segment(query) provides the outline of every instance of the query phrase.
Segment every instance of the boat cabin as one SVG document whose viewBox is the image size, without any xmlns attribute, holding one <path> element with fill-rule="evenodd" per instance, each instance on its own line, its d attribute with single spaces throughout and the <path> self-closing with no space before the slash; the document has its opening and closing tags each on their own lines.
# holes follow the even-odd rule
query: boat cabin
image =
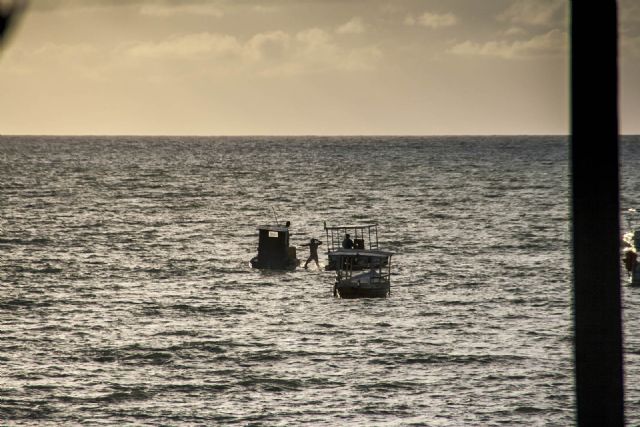
<svg viewBox="0 0 640 427">
<path fill-rule="evenodd" d="M 391 259 L 393 252 L 374 250 L 357 250 L 339 249 L 334 252 L 336 263 L 336 280 L 333 291 L 335 296 L 343 298 L 384 298 L 390 294 Z"/>
<path fill-rule="evenodd" d="M 328 259 L 328 263 L 325 268 L 327 270 L 336 270 L 337 260 L 335 252 L 341 250 L 368 250 L 373 251 L 378 249 L 378 237 L 377 224 L 367 224 L 357 225 L 337 226 L 327 227 L 326 222 L 323 225 L 326 233 L 326 243 Z M 343 241 L 348 233 L 353 243 L 353 247 L 349 249 L 343 247 Z M 364 264 L 354 265 L 355 270 L 359 267 L 364 268 Z"/>
<path fill-rule="evenodd" d="M 296 248 L 289 246 L 289 228 L 284 226 L 276 225 L 264 225 L 258 227 L 258 255 L 251 260 L 251 265 L 253 268 L 268 269 L 295 269 L 300 262 L 296 255 Z"/>
</svg>

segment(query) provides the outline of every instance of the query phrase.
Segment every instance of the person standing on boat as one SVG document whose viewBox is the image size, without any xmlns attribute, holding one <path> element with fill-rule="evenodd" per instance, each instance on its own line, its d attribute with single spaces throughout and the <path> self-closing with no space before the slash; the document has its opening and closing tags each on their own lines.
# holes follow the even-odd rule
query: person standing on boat
<svg viewBox="0 0 640 427">
<path fill-rule="evenodd" d="M 342 247 L 345 249 L 353 249 L 354 244 L 352 240 L 351 239 L 349 234 L 346 234 L 344 239 L 342 243 Z"/>
<path fill-rule="evenodd" d="M 309 256 L 305 263 L 304 268 L 307 269 L 308 263 L 313 260 L 316 264 L 319 270 L 320 267 L 318 257 L 318 246 L 322 244 L 322 242 L 314 238 L 311 238 L 309 243 L 308 244 L 304 244 L 301 246 L 309 246 L 310 251 L 310 255 Z"/>
</svg>

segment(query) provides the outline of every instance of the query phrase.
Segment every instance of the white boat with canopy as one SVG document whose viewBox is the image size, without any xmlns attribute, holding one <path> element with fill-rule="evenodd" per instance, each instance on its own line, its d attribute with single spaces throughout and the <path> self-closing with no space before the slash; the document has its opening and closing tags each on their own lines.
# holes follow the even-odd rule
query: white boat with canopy
<svg viewBox="0 0 640 427">
<path fill-rule="evenodd" d="M 334 252 L 336 263 L 336 280 L 333 291 L 334 295 L 343 298 L 384 298 L 390 295 L 391 259 L 393 252 L 374 250 L 355 250 L 339 249 Z"/>
</svg>

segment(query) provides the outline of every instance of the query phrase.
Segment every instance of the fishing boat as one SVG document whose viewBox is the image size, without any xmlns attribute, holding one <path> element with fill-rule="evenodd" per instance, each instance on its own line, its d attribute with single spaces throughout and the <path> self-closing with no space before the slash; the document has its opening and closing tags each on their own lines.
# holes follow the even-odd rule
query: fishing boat
<svg viewBox="0 0 640 427">
<path fill-rule="evenodd" d="M 300 264 L 300 260 L 296 257 L 296 248 L 289 245 L 289 229 L 287 226 L 273 225 L 262 225 L 257 228 L 258 232 L 258 254 L 250 261 L 252 268 L 282 270 L 293 270 Z"/>
<path fill-rule="evenodd" d="M 390 295 L 391 258 L 394 253 L 380 250 L 357 250 L 339 249 L 333 252 L 336 263 L 336 280 L 333 290 L 334 296 L 347 299 L 354 298 L 384 298 Z"/>
<path fill-rule="evenodd" d="M 325 221 L 324 228 L 326 235 L 326 242 L 328 262 L 324 269 L 330 271 L 336 270 L 337 266 L 337 252 L 346 250 L 349 251 L 365 250 L 374 251 L 379 249 L 377 224 L 370 224 L 335 226 L 328 227 Z M 352 240 L 352 248 L 347 248 L 343 247 L 343 243 L 347 234 Z M 360 263 L 352 265 L 354 270 L 362 270 L 367 266 L 359 261 Z M 384 259 L 377 259 L 377 261 L 384 261 Z"/>
</svg>

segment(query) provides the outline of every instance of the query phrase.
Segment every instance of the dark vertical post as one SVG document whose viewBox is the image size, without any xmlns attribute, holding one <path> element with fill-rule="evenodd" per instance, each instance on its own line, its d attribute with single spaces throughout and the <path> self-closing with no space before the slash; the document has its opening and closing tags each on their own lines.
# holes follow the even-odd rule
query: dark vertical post
<svg viewBox="0 0 640 427">
<path fill-rule="evenodd" d="M 324 226 L 326 237 L 325 243 L 326 241 L 326 245 L 327 255 L 330 251 L 329 240 L 329 232 L 326 226 L 326 221 L 324 222 Z"/>
<path fill-rule="evenodd" d="M 575 364 L 577 409 L 577 420 L 579 426 L 622 426 L 624 422 L 622 332 L 620 293 L 619 167 L 618 140 L 617 6 L 615 0 L 588 1 L 571 0 L 571 156 L 574 288 Z"/>
</svg>

